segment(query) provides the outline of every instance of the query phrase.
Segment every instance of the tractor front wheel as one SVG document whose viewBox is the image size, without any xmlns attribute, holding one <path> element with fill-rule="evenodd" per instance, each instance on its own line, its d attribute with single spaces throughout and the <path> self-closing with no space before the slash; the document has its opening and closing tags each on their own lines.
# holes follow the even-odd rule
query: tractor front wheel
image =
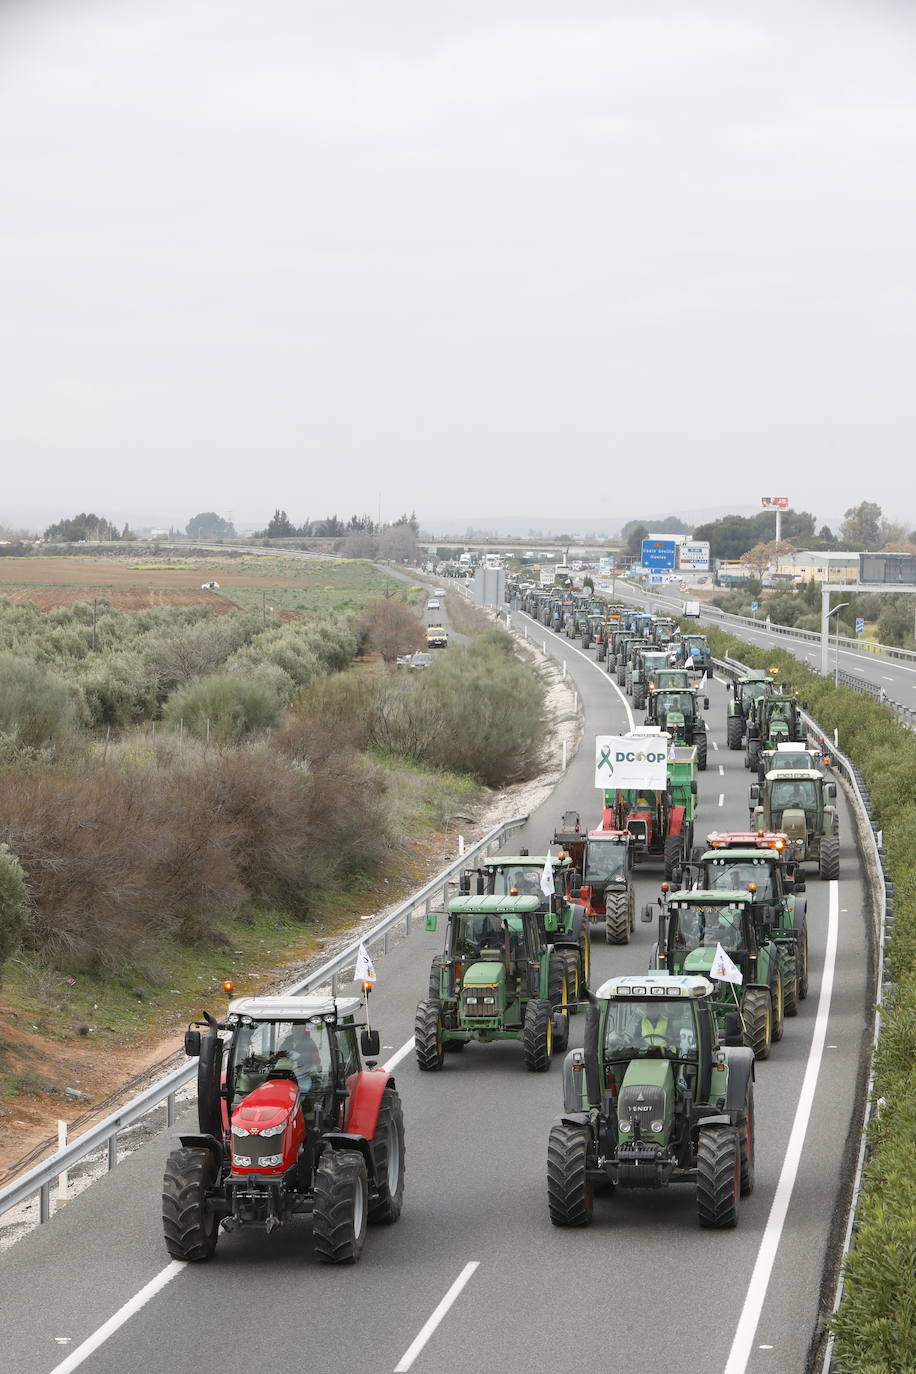
<svg viewBox="0 0 916 1374">
<path fill-rule="evenodd" d="M 697 1195 L 698 1217 L 701 1226 L 720 1229 L 734 1227 L 737 1223 L 738 1198 L 740 1193 L 741 1167 L 738 1133 L 732 1128 L 710 1128 L 700 1131 L 697 1154 Z"/>
<path fill-rule="evenodd" d="M 549 1069 L 553 1048 L 552 1006 L 548 999 L 532 999 L 527 1006 L 524 1025 L 523 1045 L 526 1068 L 532 1072 L 544 1072 Z"/>
<path fill-rule="evenodd" d="M 744 1043 L 753 1050 L 755 1059 L 764 1060 L 769 1056 L 772 1037 L 772 1009 L 769 988 L 752 987 L 747 990 L 743 1003 L 742 1012 L 744 1023 Z"/>
<path fill-rule="evenodd" d="M 443 1044 L 440 1036 L 441 1020 L 441 1003 L 428 998 L 418 1004 L 415 1020 L 415 1053 L 419 1069 L 423 1071 L 436 1071 L 442 1068 L 444 1060 Z"/>
<path fill-rule="evenodd" d="M 819 857 L 819 875 L 822 880 L 833 880 L 839 878 L 839 841 L 838 837 L 831 835 L 821 837 Z"/>
<path fill-rule="evenodd" d="M 365 1239 L 368 1219 L 368 1181 L 366 1167 L 362 1154 L 354 1150 L 334 1150 L 326 1147 L 319 1161 L 315 1176 L 313 1220 L 313 1240 L 317 1257 L 324 1263 L 354 1263 L 359 1259 Z"/>
<path fill-rule="evenodd" d="M 629 942 L 630 926 L 630 907 L 628 893 L 612 893 L 608 892 L 605 899 L 606 910 L 605 925 L 606 943 L 611 944 L 624 944 Z"/>
<path fill-rule="evenodd" d="M 591 1224 L 593 1209 L 593 1190 L 587 1175 L 589 1132 L 583 1127 L 559 1123 L 551 1128 L 548 1143 L 547 1174 L 548 1209 L 551 1222 L 559 1227 L 583 1227 Z"/>
<path fill-rule="evenodd" d="M 194 1262 L 208 1261 L 214 1254 L 218 1239 L 219 1217 L 206 1209 L 206 1192 L 214 1186 L 218 1173 L 217 1161 L 211 1150 L 182 1147 L 171 1152 L 167 1161 L 163 1179 L 162 1200 L 162 1217 L 166 1249 L 173 1259 Z"/>
<path fill-rule="evenodd" d="M 368 1220 L 370 1224 L 392 1224 L 398 1220 L 403 1203 L 405 1164 L 404 1122 L 400 1096 L 390 1083 L 382 1094 L 373 1142 L 376 1177 L 375 1198 L 369 1203 Z"/>
</svg>

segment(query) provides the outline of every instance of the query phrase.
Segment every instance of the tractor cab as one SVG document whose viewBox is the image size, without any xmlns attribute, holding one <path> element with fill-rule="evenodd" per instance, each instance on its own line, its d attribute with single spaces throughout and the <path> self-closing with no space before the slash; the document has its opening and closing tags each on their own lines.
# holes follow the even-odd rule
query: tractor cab
<svg viewBox="0 0 916 1374">
<path fill-rule="evenodd" d="M 773 748 L 762 750 L 758 763 L 758 777 L 762 781 L 767 772 L 791 770 L 820 770 L 822 764 L 826 764 L 829 760 L 821 751 L 805 747 L 803 743 L 779 741 Z"/>
<path fill-rule="evenodd" d="M 747 978 L 749 961 L 756 959 L 758 948 L 757 936 L 751 906 L 752 898 L 746 889 L 723 889 L 671 893 L 664 905 L 666 924 L 665 938 L 659 940 L 658 964 L 673 973 L 691 973 L 709 977 L 718 945 L 722 947 Z"/>
<path fill-rule="evenodd" d="M 767 814 L 771 829 L 784 831 L 792 841 L 807 831 L 817 830 L 823 811 L 822 786 L 824 777 L 816 770 L 774 770 L 765 777 L 767 800 Z"/>
<path fill-rule="evenodd" d="M 684 668 L 664 667 L 656 666 L 649 676 L 649 686 L 651 690 L 681 689 L 687 689 L 694 690 L 691 676 Z"/>
</svg>

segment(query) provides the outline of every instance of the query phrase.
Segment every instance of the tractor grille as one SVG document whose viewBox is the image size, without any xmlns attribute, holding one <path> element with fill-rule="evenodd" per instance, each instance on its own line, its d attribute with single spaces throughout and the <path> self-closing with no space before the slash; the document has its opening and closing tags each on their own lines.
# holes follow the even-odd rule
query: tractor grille
<svg viewBox="0 0 916 1374">
<path fill-rule="evenodd" d="M 278 1171 L 282 1166 L 282 1156 L 284 1135 L 279 1135 L 263 1138 L 253 1135 L 242 1138 L 233 1138 L 232 1146 L 233 1166 L 239 1169 L 248 1169 L 269 1172 Z"/>
<path fill-rule="evenodd" d="M 483 985 L 474 987 L 472 991 L 464 994 L 463 1001 L 464 1013 L 470 1019 L 477 1017 L 482 1018 L 492 1018 L 498 1015 L 497 987 Z"/>
</svg>

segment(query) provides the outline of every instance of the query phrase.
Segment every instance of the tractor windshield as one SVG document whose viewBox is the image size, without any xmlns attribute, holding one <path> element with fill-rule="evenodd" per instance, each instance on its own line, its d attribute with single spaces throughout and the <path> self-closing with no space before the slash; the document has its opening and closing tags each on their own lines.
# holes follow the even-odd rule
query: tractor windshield
<svg viewBox="0 0 916 1374">
<path fill-rule="evenodd" d="M 805 811 L 808 828 L 813 828 L 817 815 L 817 787 L 814 779 L 775 779 L 771 786 L 770 799 L 770 806 L 774 829 L 779 829 L 783 811 L 787 809 L 801 809 Z"/>
<path fill-rule="evenodd" d="M 654 1049 L 679 1058 L 690 1059 L 696 1058 L 697 1050 L 696 1029 L 691 1002 L 686 999 L 682 1002 L 647 999 L 609 1003 L 605 1025 L 605 1053 L 610 1058 L 619 1058 L 645 1054 Z"/>
<path fill-rule="evenodd" d="M 724 859 L 712 861 L 707 868 L 707 883 L 709 888 L 715 890 L 743 890 L 752 882 L 757 885 L 757 901 L 768 901 L 772 899 L 773 893 L 772 875 L 769 865 L 748 860 L 737 861 Z"/>
<path fill-rule="evenodd" d="M 743 952 L 743 937 L 741 913 L 734 907 L 716 904 L 690 904 L 676 909 L 677 919 L 673 926 L 670 941 L 673 948 L 686 953 L 697 948 L 714 948 L 719 943 L 724 950 L 731 952 Z"/>
<path fill-rule="evenodd" d="M 680 712 L 685 719 L 692 719 L 695 708 L 695 694 L 691 691 L 670 691 L 660 694 L 658 701 L 658 715 L 667 717 L 673 712 Z"/>
<path fill-rule="evenodd" d="M 474 959 L 485 955 L 487 951 L 494 951 L 498 954 L 503 953 L 508 947 L 510 955 L 514 957 L 520 946 L 523 936 L 516 919 L 510 918 L 503 922 L 503 918 L 495 914 L 469 913 L 458 920 L 455 929 L 453 953 L 463 959 Z"/>
<path fill-rule="evenodd" d="M 294 1073 L 301 1091 L 314 1093 L 327 1081 L 331 1068 L 331 1055 L 326 1024 L 283 1021 L 261 1021 L 239 1025 L 234 1040 L 233 1081 L 233 1097 L 245 1096 L 270 1078 L 275 1070 L 284 1070 Z"/>
<path fill-rule="evenodd" d="M 507 865 L 492 869 L 493 877 L 492 894 L 499 896 L 515 895 L 524 896 L 533 896 L 543 903 L 547 900 L 540 886 L 543 864 L 536 867 L 529 865 Z"/>
<path fill-rule="evenodd" d="M 591 840 L 586 844 L 583 880 L 586 884 L 596 881 L 608 882 L 625 880 L 626 874 L 627 848 L 626 844 L 599 840 Z"/>
<path fill-rule="evenodd" d="M 746 703 L 752 700 L 756 700 L 767 693 L 769 685 L 766 681 L 754 681 L 741 685 L 739 693 L 742 701 Z"/>
</svg>

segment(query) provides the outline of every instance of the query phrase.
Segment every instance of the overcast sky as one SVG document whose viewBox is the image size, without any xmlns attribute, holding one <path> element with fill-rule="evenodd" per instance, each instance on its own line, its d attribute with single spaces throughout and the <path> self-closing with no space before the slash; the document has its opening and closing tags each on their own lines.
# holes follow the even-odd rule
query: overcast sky
<svg viewBox="0 0 916 1374">
<path fill-rule="evenodd" d="M 916 317 L 916 6 L 908 1 L 454 0 L 4 0 L 0 11 L 0 521 L 83 509 L 180 520 L 203 508 L 257 522 L 282 505 L 294 520 L 364 511 L 390 518 L 409 507 L 433 525 L 437 517 L 578 516 L 589 529 L 638 515 L 753 506 L 761 495 L 784 494 L 825 520 L 866 498 L 915 526 Z"/>
</svg>

